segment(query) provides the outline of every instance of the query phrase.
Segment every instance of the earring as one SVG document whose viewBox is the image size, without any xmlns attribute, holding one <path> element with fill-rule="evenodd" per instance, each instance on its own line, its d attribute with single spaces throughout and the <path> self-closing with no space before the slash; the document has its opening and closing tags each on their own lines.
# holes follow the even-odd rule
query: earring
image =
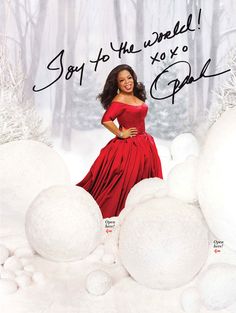
<svg viewBox="0 0 236 313">
<path fill-rule="evenodd" d="M 117 94 L 121 93 L 120 92 L 119 87 L 117 90 Z"/>
</svg>

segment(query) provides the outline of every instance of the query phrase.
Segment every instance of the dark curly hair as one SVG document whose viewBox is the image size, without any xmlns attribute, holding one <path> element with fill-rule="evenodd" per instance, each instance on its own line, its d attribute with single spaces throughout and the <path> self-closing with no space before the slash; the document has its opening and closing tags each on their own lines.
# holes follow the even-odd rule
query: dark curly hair
<svg viewBox="0 0 236 313">
<path fill-rule="evenodd" d="M 116 66 L 109 74 L 106 80 L 102 93 L 100 93 L 97 97 L 101 102 L 102 105 L 104 109 L 107 109 L 111 103 L 113 98 L 117 95 L 118 83 L 117 79 L 119 71 L 125 70 L 129 71 L 129 72 L 133 78 L 134 82 L 134 95 L 140 99 L 144 101 L 146 100 L 146 93 L 144 84 L 140 82 L 137 82 L 137 76 L 134 71 L 129 65 L 125 64 L 121 64 L 121 65 Z"/>
</svg>

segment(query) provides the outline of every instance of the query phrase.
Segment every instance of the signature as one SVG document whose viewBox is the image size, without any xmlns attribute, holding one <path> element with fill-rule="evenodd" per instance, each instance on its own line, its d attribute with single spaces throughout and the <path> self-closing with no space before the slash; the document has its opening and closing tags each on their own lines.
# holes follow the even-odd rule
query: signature
<svg viewBox="0 0 236 313">
<path fill-rule="evenodd" d="M 199 76 L 196 78 L 193 77 L 191 73 L 191 64 L 186 61 L 179 61 L 174 63 L 170 65 L 166 68 L 159 74 L 157 76 L 152 83 L 150 89 L 150 94 L 153 99 L 160 100 L 166 99 L 171 97 L 172 99 L 172 104 L 174 104 L 175 96 L 175 94 L 179 92 L 186 84 L 191 84 L 203 78 L 208 78 L 221 75 L 231 70 L 231 69 L 226 70 L 215 74 L 206 74 L 206 72 L 211 62 L 211 59 L 209 58 L 204 65 L 201 71 Z M 173 84 L 173 92 L 163 97 L 159 97 L 155 95 L 158 94 L 158 83 L 159 79 L 165 75 L 165 73 L 168 73 L 170 68 L 174 68 L 173 67 L 178 64 L 183 64 L 183 71 L 185 67 L 186 69 L 187 74 L 185 77 L 182 81 L 177 78 L 172 80 L 168 83 L 168 85 Z"/>
</svg>

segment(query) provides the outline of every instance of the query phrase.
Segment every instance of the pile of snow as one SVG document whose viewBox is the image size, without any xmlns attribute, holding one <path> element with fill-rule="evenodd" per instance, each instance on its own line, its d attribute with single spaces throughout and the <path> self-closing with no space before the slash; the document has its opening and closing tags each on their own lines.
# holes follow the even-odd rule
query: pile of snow
<svg viewBox="0 0 236 313">
<path fill-rule="evenodd" d="M 69 173 L 65 164 L 59 155 L 54 150 L 43 143 L 30 140 L 20 140 L 0 145 L 0 192 L 1 196 L 0 201 L 0 210 L 5 211 L 16 211 L 24 214 L 32 201 L 40 191 L 52 185 L 59 184 L 70 184 Z"/>
<path fill-rule="evenodd" d="M 107 273 L 101 270 L 97 270 L 92 272 L 87 276 L 86 283 L 86 288 L 89 293 L 95 295 L 104 295 L 112 286 L 112 280 L 111 276 Z"/>
<path fill-rule="evenodd" d="M 228 307 L 233 304 L 236 300 L 236 266 L 228 264 L 222 263 L 218 263 L 216 264 L 212 264 L 207 267 L 207 269 L 203 272 L 199 278 L 199 286 L 198 286 L 202 303 L 207 309 L 212 310 L 220 310 Z"/>
<path fill-rule="evenodd" d="M 98 245 L 101 241 L 102 233 L 102 217 L 100 209 L 96 202 L 90 194 L 81 187 L 73 186 L 53 186 L 42 191 L 35 199 L 30 206 L 26 214 L 26 218 L 25 227 L 28 240 L 33 249 L 46 258 L 57 261 L 68 261 L 82 259 L 89 255 Z"/>
<path fill-rule="evenodd" d="M 187 158 L 185 161 L 174 166 L 169 173 L 167 178 L 168 190 L 168 195 L 176 198 L 188 203 L 193 203 L 197 201 L 197 177 L 198 159 L 193 156 Z"/>
<path fill-rule="evenodd" d="M 221 115 L 221 116 L 212 126 L 208 134 L 199 160 L 198 175 L 198 186 L 197 188 L 199 201 L 202 211 L 211 230 L 216 237 L 224 241 L 231 249 L 236 250 L 236 213 L 235 209 L 236 205 L 235 179 L 236 175 L 236 122 L 236 108 L 232 108 Z"/>
<path fill-rule="evenodd" d="M 185 284 L 191 280 L 200 270 L 204 264 L 208 255 L 208 232 L 200 212 L 196 207 L 184 203 L 179 200 L 169 197 L 164 197 L 149 200 L 138 205 L 128 214 L 121 225 L 119 241 L 119 254 L 122 263 L 131 276 L 138 282 L 150 288 L 171 289 Z"/>
<path fill-rule="evenodd" d="M 18 289 L 23 288 L 30 286 L 33 282 L 41 284 L 45 282 L 45 278 L 44 274 L 40 272 L 36 272 L 34 267 L 31 263 L 32 258 L 35 252 L 29 247 L 21 247 L 17 248 L 14 252 L 11 252 L 9 248 L 4 245 L 0 245 L 0 257 L 1 261 L 0 270 L 0 294 L 10 294 L 15 293 Z"/>
</svg>

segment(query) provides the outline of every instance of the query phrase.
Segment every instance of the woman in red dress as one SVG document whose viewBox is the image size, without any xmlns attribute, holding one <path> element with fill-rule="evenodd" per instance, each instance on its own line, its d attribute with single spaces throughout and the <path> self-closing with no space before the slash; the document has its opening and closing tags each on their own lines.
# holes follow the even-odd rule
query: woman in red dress
<svg viewBox="0 0 236 313">
<path fill-rule="evenodd" d="M 103 116 L 101 122 L 107 129 L 113 133 L 116 137 L 109 141 L 101 150 L 99 155 L 82 181 L 75 185 L 82 187 L 91 194 L 98 204 L 102 212 L 103 218 L 118 216 L 121 211 L 125 206 L 126 199 L 131 188 L 137 183 L 143 179 L 153 177 L 163 178 L 161 163 L 153 137 L 145 131 L 145 119 L 148 109 L 146 102 L 146 94 L 144 85 L 137 82 L 137 76 L 131 67 L 125 64 L 123 64 L 114 68 L 108 76 L 102 93 L 98 97 L 106 111 Z M 119 124 L 119 128 L 112 122 L 117 118 Z"/>
</svg>

